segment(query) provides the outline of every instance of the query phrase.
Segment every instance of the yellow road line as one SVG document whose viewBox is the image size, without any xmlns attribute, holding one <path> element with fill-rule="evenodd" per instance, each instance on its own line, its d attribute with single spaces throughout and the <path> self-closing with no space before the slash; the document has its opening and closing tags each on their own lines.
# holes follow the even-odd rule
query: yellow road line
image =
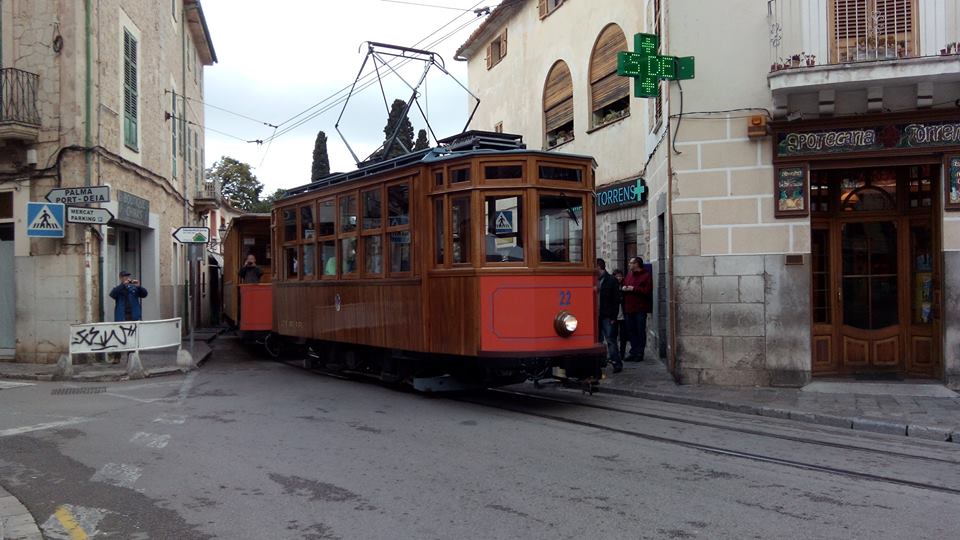
<svg viewBox="0 0 960 540">
<path fill-rule="evenodd" d="M 88 540 L 88 536 L 76 521 L 73 515 L 65 506 L 61 506 L 56 510 L 55 515 L 72 540 Z"/>
</svg>

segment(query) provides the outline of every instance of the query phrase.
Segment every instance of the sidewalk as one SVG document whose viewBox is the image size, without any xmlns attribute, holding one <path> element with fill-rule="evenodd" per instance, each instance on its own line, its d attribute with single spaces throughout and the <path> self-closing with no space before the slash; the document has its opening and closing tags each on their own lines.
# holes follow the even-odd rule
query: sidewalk
<svg viewBox="0 0 960 540">
<path fill-rule="evenodd" d="M 35 520 L 19 500 L 0 487 L 0 540 L 42 540 L 43 538 Z"/>
<path fill-rule="evenodd" d="M 601 383 L 599 392 L 684 404 L 713 409 L 785 419 L 850 429 L 960 443 L 960 396 L 939 384 L 878 383 L 854 381 L 814 382 L 802 388 L 730 387 L 676 385 L 661 361 L 649 360 L 638 363 L 626 363 L 623 372 L 615 375 L 607 368 L 607 378 Z"/>
<path fill-rule="evenodd" d="M 73 363 L 74 373 L 70 380 L 94 382 L 108 382 L 129 379 L 127 368 L 127 355 L 123 352 L 121 361 L 116 364 L 104 363 L 101 357 L 91 363 Z M 57 364 L 34 364 L 10 362 L 0 362 L 0 379 L 12 379 L 50 381 L 55 379 L 58 368 Z M 141 352 L 140 357 L 145 377 L 153 377 L 183 372 L 177 361 L 177 350 L 167 349 Z M 208 343 L 218 336 L 219 331 L 203 329 L 194 333 L 194 364 L 198 366 L 207 360 L 212 351 Z M 188 338 L 181 343 L 182 350 L 190 351 L 190 342 Z"/>
</svg>

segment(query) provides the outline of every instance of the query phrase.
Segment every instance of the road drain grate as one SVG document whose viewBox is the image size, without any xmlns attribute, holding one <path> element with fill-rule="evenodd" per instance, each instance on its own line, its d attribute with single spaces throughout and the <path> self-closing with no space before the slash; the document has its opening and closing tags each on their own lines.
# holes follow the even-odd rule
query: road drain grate
<svg viewBox="0 0 960 540">
<path fill-rule="evenodd" d="M 97 394 L 106 392 L 106 387 L 71 387 L 69 388 L 56 388 L 51 391 L 51 395 L 65 395 L 88 394 Z"/>
</svg>

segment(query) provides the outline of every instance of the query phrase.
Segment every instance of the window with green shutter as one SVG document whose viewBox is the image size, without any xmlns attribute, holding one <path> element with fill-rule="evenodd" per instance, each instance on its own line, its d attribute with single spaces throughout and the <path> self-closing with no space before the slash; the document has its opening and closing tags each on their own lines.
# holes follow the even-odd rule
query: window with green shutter
<svg viewBox="0 0 960 540">
<path fill-rule="evenodd" d="M 138 98 L 137 75 L 137 41 L 128 30 L 124 30 L 124 144 L 133 150 L 138 150 Z"/>
</svg>

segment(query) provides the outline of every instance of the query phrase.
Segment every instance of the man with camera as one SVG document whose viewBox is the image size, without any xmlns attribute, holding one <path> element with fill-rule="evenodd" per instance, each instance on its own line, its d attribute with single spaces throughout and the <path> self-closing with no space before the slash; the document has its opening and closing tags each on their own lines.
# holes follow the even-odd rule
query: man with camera
<svg viewBox="0 0 960 540">
<path fill-rule="evenodd" d="M 263 272 L 257 265 L 255 255 L 251 253 L 247 255 L 245 262 L 239 271 L 238 276 L 241 282 L 245 284 L 255 284 L 260 282 Z"/>
<path fill-rule="evenodd" d="M 144 287 L 140 286 L 140 282 L 136 279 L 131 278 L 131 274 L 126 271 L 121 271 L 119 275 L 120 279 L 120 284 L 113 288 L 109 294 L 115 301 L 115 321 L 134 321 L 142 319 L 141 299 L 147 296 L 148 292 Z"/>
</svg>

